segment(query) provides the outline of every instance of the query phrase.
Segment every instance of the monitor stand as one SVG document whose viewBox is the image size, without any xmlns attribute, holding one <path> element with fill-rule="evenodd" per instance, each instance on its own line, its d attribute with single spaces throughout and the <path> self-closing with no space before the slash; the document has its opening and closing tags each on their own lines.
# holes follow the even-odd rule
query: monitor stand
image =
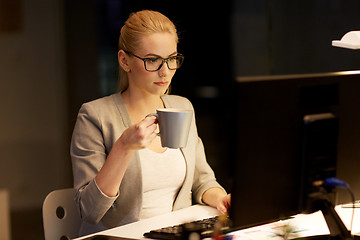
<svg viewBox="0 0 360 240">
<path fill-rule="evenodd" d="M 346 240 L 349 239 L 349 240 L 354 238 L 353 237 L 350 232 L 346 227 L 341 219 L 337 213 L 334 206 L 330 201 L 323 199 L 318 201 L 317 200 L 318 207 L 322 212 L 323 214 L 329 229 L 331 238 L 338 239 Z"/>
<path fill-rule="evenodd" d="M 329 196 L 323 193 L 318 194 L 314 198 L 314 195 L 311 204 L 313 210 L 316 211 L 320 210 L 323 214 L 329 229 L 330 235 L 313 236 L 305 239 L 317 240 L 321 240 L 325 239 L 332 240 L 360 240 L 360 236 L 351 235 L 351 233 L 346 227 L 341 219 L 337 213 L 334 206 L 330 200 L 328 200 Z"/>
</svg>

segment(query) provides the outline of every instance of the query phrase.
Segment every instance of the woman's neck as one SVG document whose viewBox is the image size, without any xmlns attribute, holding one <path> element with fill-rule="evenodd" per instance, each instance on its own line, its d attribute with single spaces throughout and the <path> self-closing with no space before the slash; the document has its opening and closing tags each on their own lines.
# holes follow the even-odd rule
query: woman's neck
<svg viewBox="0 0 360 240">
<path fill-rule="evenodd" d="M 165 106 L 164 105 L 160 97 L 161 96 L 155 95 L 145 94 L 141 95 L 137 94 L 133 94 L 129 91 L 122 92 L 122 96 L 126 104 L 128 110 L 130 114 L 131 120 L 135 123 L 139 121 L 145 117 L 147 115 L 151 113 L 156 113 L 156 109 L 162 108 Z"/>
</svg>

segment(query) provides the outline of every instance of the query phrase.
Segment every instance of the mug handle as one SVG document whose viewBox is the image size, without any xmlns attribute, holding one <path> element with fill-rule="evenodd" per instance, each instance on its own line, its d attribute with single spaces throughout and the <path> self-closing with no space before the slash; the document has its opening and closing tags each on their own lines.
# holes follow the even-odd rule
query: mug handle
<svg viewBox="0 0 360 240">
<path fill-rule="evenodd" d="M 151 114 L 149 114 L 144 117 L 146 118 L 152 116 L 157 117 L 155 118 L 159 119 L 159 115 L 155 113 Z M 156 136 L 160 136 L 160 132 L 156 134 L 158 135 Z"/>
<path fill-rule="evenodd" d="M 144 117 L 146 118 L 152 116 L 156 117 L 158 120 L 159 115 L 158 117 L 158 114 L 154 113 L 153 114 L 149 114 Z"/>
</svg>

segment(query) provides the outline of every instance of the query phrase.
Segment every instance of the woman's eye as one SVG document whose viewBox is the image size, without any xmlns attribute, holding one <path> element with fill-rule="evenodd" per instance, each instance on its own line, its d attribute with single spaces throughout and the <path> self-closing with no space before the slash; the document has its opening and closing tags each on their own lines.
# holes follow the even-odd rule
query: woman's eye
<svg viewBox="0 0 360 240">
<path fill-rule="evenodd" d="M 158 61 L 158 58 L 147 58 L 146 60 L 151 63 L 154 63 Z"/>
</svg>

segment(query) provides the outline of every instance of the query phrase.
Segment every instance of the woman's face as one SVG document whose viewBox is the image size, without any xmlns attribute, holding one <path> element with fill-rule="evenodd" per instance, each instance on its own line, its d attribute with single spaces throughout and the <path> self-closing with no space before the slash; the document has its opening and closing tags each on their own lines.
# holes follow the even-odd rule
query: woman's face
<svg viewBox="0 0 360 240">
<path fill-rule="evenodd" d="M 128 73 L 129 83 L 129 88 L 132 92 L 134 90 L 149 94 L 158 95 L 162 95 L 167 90 L 176 71 L 177 70 L 170 70 L 165 62 L 158 71 L 152 72 L 147 71 L 144 66 L 144 62 L 140 59 L 131 55 L 127 55 L 129 56 L 128 61 L 130 69 Z M 146 36 L 141 39 L 139 47 L 133 54 L 134 54 L 142 58 L 147 58 L 156 57 L 167 58 L 171 56 L 177 55 L 177 44 L 173 35 L 169 33 L 155 33 L 150 35 Z"/>
</svg>

